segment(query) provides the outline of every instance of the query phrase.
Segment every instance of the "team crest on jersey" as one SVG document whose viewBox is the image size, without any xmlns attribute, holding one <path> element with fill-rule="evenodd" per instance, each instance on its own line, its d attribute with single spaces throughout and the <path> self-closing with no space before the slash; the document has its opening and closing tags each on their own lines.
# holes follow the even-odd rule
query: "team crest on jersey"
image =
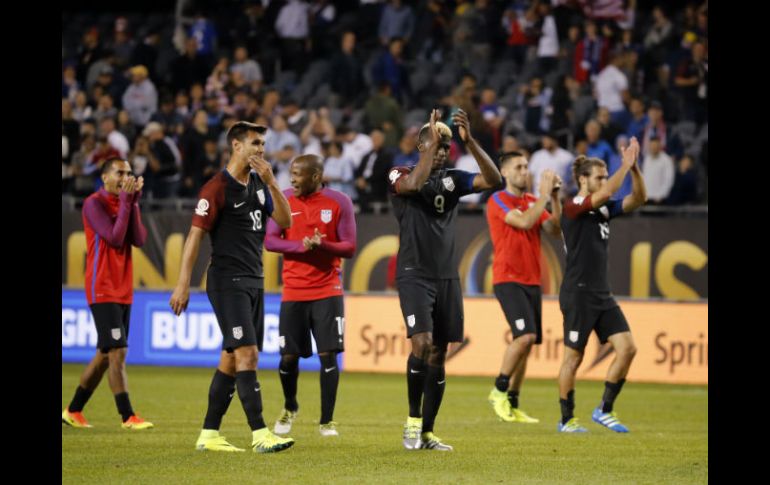
<svg viewBox="0 0 770 485">
<path fill-rule="evenodd" d="M 599 210 L 602 215 L 607 219 L 609 219 L 609 211 L 606 206 L 601 206 Z"/>
<path fill-rule="evenodd" d="M 395 183 L 396 180 L 402 175 L 400 171 L 396 169 L 393 169 L 389 174 L 389 179 L 391 184 Z"/>
<path fill-rule="evenodd" d="M 265 195 L 263 189 L 259 189 L 257 192 L 257 196 L 261 205 L 264 205 L 265 201 Z"/>
<path fill-rule="evenodd" d="M 332 210 L 328 209 L 322 209 L 320 215 L 321 220 L 323 223 L 327 223 L 331 222 L 332 218 Z"/>
<path fill-rule="evenodd" d="M 195 214 L 202 217 L 207 215 L 208 213 L 209 206 L 209 202 L 205 199 L 200 199 L 195 210 Z"/>
<path fill-rule="evenodd" d="M 233 327 L 233 335 L 235 339 L 240 340 L 243 336 L 243 330 L 241 326 L 237 326 L 239 327 Z"/>
<path fill-rule="evenodd" d="M 111 329 L 111 334 L 114 340 L 119 340 L 121 337 L 121 329 L 119 328 L 115 328 Z"/>
<path fill-rule="evenodd" d="M 442 181 L 444 185 L 447 190 L 452 191 L 455 189 L 455 185 L 453 180 L 452 177 L 447 177 L 443 178 Z"/>
<path fill-rule="evenodd" d="M 414 327 L 416 322 L 414 314 L 407 316 L 407 324 L 410 328 Z"/>
</svg>

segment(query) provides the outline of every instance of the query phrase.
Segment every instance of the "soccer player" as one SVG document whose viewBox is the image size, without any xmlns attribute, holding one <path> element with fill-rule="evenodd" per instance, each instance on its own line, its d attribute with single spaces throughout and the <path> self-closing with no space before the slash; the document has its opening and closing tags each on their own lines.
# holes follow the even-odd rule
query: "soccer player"
<svg viewBox="0 0 770 485">
<path fill-rule="evenodd" d="M 283 289 L 279 325 L 279 342 L 281 354 L 279 373 L 285 399 L 284 409 L 273 427 L 276 434 L 288 434 L 298 411 L 297 390 L 299 357 L 309 358 L 312 354 L 311 331 L 316 343 L 321 366 L 320 373 L 321 403 L 320 432 L 321 436 L 338 436 L 337 424 L 333 419 L 339 376 L 336 355 L 344 350 L 344 307 L 341 277 L 341 258 L 352 258 L 356 247 L 356 228 L 352 200 L 344 193 L 324 187 L 322 181 L 324 166 L 320 156 L 310 154 L 297 157 L 291 164 L 290 171 L 292 188 L 285 191 L 292 213 L 293 222 L 291 228 L 281 230 L 272 220 L 268 224 L 265 249 L 283 254 Z"/>
<path fill-rule="evenodd" d="M 559 195 L 560 179 L 554 171 L 546 170 L 540 175 L 539 198 L 526 191 L 530 173 L 526 157 L 519 152 L 508 152 L 500 156 L 500 170 L 506 181 L 506 188 L 494 193 L 487 203 L 487 218 L 494 251 L 493 260 L 493 279 L 494 293 L 501 306 L 512 332 L 512 340 L 505 351 L 499 374 L 488 397 L 497 416 L 507 422 L 538 423 L 538 419 L 532 418 L 519 408 L 519 395 L 526 369 L 527 359 L 533 344 L 540 344 L 542 340 L 542 309 L 540 256 L 541 252 L 540 228 L 555 237 L 561 238 L 560 222 L 561 206 Z M 549 199 L 552 205 L 552 214 L 545 209 Z"/>
<path fill-rule="evenodd" d="M 591 332 L 595 331 L 602 345 L 609 341 L 616 355 L 608 370 L 604 394 L 601 402 L 591 415 L 594 421 L 616 432 L 628 432 L 628 428 L 621 423 L 613 409 L 614 402 L 621 390 L 636 350 L 626 319 L 610 291 L 608 280 L 608 259 L 609 221 L 614 217 L 630 212 L 644 204 L 647 199 L 645 185 L 638 165 L 639 145 L 636 138 L 632 138 L 628 147 L 623 150 L 621 167 L 609 179 L 606 163 L 600 159 L 578 156 L 573 164 L 573 176 L 579 191 L 575 197 L 565 202 L 561 222 L 567 256 L 565 273 L 559 296 L 560 309 L 563 315 L 565 353 L 559 376 L 559 389 L 562 418 L 557 428 L 561 432 L 586 432 L 586 428 L 579 424 L 573 413 L 575 404 L 574 389 L 576 372 L 583 358 L 585 345 Z M 619 190 L 626 175 L 630 170 L 632 181 L 632 192 L 621 200 L 610 200 L 611 196 Z"/>
<path fill-rule="evenodd" d="M 503 181 L 496 166 L 471 135 L 467 113 L 459 109 L 451 119 L 458 128 L 460 137 L 479 165 L 481 174 L 443 168 L 448 156 L 452 133 L 449 127 L 439 121 L 439 111 L 433 110 L 429 121 L 418 133 L 419 162 L 413 167 L 394 167 L 388 174 L 394 212 L 400 227 L 400 239 L 396 275 L 400 304 L 411 346 L 406 369 L 409 412 L 403 435 L 403 444 L 406 449 L 429 449 L 446 451 L 453 450 L 432 432 L 445 387 L 445 358 L 449 342 L 461 342 L 464 336 L 462 291 L 459 283 L 458 264 L 455 246 L 455 226 L 458 200 L 462 196 L 498 186 Z"/>
<path fill-rule="evenodd" d="M 177 316 L 188 306 L 190 281 L 193 265 L 198 256 L 200 243 L 206 233 L 210 233 L 212 249 L 211 261 L 207 274 L 207 293 L 223 335 L 222 352 L 209 389 L 208 407 L 202 430 L 196 444 L 196 450 L 227 451 L 243 451 L 227 442 L 219 433 L 221 421 L 229 405 L 236 388 L 252 432 L 252 450 L 259 453 L 279 452 L 293 445 L 294 439 L 278 437 L 269 431 L 263 419 L 261 389 L 257 376 L 258 351 L 262 346 L 264 327 L 264 309 L 262 247 L 268 217 L 272 217 L 281 228 L 288 228 L 291 224 L 291 215 L 288 203 L 279 188 L 268 162 L 263 159 L 266 127 L 241 121 L 229 128 L 227 138 L 232 154 L 227 166 L 202 187 L 189 234 L 184 246 L 182 264 L 177 285 L 169 302 Z"/>
<path fill-rule="evenodd" d="M 128 162 L 120 158 L 111 158 L 103 163 L 101 176 L 104 185 L 100 190 L 87 198 L 83 206 L 83 221 L 87 242 L 87 253 L 85 279 L 86 298 L 92 312 L 98 337 L 96 354 L 80 377 L 80 383 L 70 404 L 62 413 L 62 422 L 77 428 L 92 428 L 82 414 L 82 410 L 106 372 L 122 422 L 122 428 L 138 430 L 152 428 L 153 424 L 135 414 L 128 395 L 127 374 L 125 365 L 131 306 L 133 299 L 132 246 L 141 247 L 145 242 L 147 233 L 142 221 L 138 203 L 143 185 L 143 177 L 135 178 Z"/>
</svg>

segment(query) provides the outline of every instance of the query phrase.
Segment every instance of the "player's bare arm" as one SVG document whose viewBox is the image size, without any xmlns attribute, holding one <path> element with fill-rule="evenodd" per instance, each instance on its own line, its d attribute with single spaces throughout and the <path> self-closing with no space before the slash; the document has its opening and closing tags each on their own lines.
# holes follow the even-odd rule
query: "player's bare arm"
<svg viewBox="0 0 770 485">
<path fill-rule="evenodd" d="M 178 279 L 177 285 L 174 290 L 169 303 L 174 313 L 178 316 L 186 309 L 189 302 L 189 297 L 190 283 L 193 265 L 197 259 L 200 247 L 200 243 L 207 231 L 197 226 L 192 226 L 186 239 L 183 250 L 182 262 Z"/>
<path fill-rule="evenodd" d="M 559 194 L 559 189 L 563 184 L 561 177 L 556 174 L 554 186 L 551 193 L 551 217 L 543 223 L 543 228 L 545 232 L 554 237 L 561 238 L 561 222 L 560 224 L 562 210 L 562 206 Z"/>
<path fill-rule="evenodd" d="M 430 139 L 425 142 L 426 146 L 426 150 L 421 152 L 418 163 L 413 171 L 403 177 L 396 186 L 396 189 L 399 194 L 405 194 L 418 192 L 426 182 L 431 173 L 433 162 L 437 152 L 441 138 L 436 124 L 440 117 L 440 111 L 435 109 L 431 111 L 430 122 Z"/>
<path fill-rule="evenodd" d="M 481 173 L 475 176 L 473 182 L 473 191 L 479 191 L 489 189 L 499 186 L 502 182 L 502 177 L 497 167 L 485 151 L 484 151 L 473 137 L 470 130 L 470 123 L 467 113 L 460 109 L 452 117 L 454 124 L 458 126 L 460 136 L 479 166 Z"/>
<path fill-rule="evenodd" d="M 271 217 L 282 229 L 288 229 L 291 225 L 291 210 L 288 201 L 280 189 L 274 176 L 271 165 L 261 157 L 253 156 L 248 159 L 250 167 L 256 171 L 260 178 L 267 186 L 273 200 L 274 208 Z"/>
<path fill-rule="evenodd" d="M 646 188 L 642 174 L 638 164 L 638 156 L 630 170 L 632 181 L 632 193 L 623 198 L 622 205 L 623 211 L 627 213 L 639 208 L 647 202 L 647 195 Z"/>
<path fill-rule="evenodd" d="M 533 227 L 541 216 L 544 210 L 553 190 L 556 178 L 556 174 L 551 170 L 546 170 L 541 174 L 539 198 L 533 206 L 523 212 L 516 209 L 508 211 L 504 219 L 507 224 L 518 229 L 527 230 Z"/>
<path fill-rule="evenodd" d="M 639 154 L 639 145 L 636 138 L 632 137 L 628 146 L 622 150 L 622 163 L 618 170 L 608 179 L 606 184 L 600 189 L 591 195 L 591 200 L 593 208 L 598 208 L 605 204 L 615 192 L 619 190 L 627 173 L 636 162 Z"/>
</svg>

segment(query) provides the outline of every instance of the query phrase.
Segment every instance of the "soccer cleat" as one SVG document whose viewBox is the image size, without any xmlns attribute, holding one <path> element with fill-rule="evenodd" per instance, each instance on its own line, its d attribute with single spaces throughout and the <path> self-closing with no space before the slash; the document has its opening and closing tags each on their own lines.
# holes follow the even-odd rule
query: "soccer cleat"
<svg viewBox="0 0 770 485">
<path fill-rule="evenodd" d="M 492 404 L 494 410 L 500 420 L 507 422 L 515 422 L 516 418 L 511 411 L 511 406 L 506 393 L 493 388 L 488 397 L 489 404 Z"/>
<path fill-rule="evenodd" d="M 290 432 L 292 427 L 293 421 L 297 418 L 298 411 L 290 411 L 284 408 L 281 413 L 274 426 L 274 434 L 286 434 Z"/>
<path fill-rule="evenodd" d="M 87 421 L 81 412 L 71 412 L 66 408 L 62 413 L 62 423 L 63 423 L 75 428 L 91 428 L 92 426 Z"/>
<path fill-rule="evenodd" d="M 253 436 L 252 447 L 254 452 L 259 453 L 273 453 L 282 451 L 289 448 L 294 444 L 294 440 L 291 438 L 285 438 L 275 435 L 266 427 L 252 432 Z"/>
<path fill-rule="evenodd" d="M 226 441 L 225 437 L 219 435 L 219 430 L 209 430 L 203 429 L 196 443 L 196 450 L 201 451 L 213 451 L 236 452 L 243 452 L 246 450 L 235 447 Z"/>
<path fill-rule="evenodd" d="M 539 423 L 539 419 L 528 416 L 525 412 L 518 408 L 511 408 L 511 412 L 516 422 L 525 423 Z"/>
<path fill-rule="evenodd" d="M 421 434 L 421 442 L 420 449 L 428 449 L 442 451 L 452 451 L 453 447 L 442 442 L 441 439 L 436 436 L 431 432 L 427 432 Z"/>
<path fill-rule="evenodd" d="M 338 423 L 331 420 L 330 422 L 320 425 L 319 429 L 321 436 L 340 436 L 336 428 Z"/>
<path fill-rule="evenodd" d="M 135 414 L 134 414 L 125 421 L 121 425 L 123 429 L 130 429 L 139 430 L 152 428 L 154 427 L 153 423 L 147 421 Z"/>
<path fill-rule="evenodd" d="M 620 422 L 615 412 L 603 412 L 601 408 L 597 407 L 593 412 L 592 416 L 592 420 L 597 423 L 608 428 L 613 431 L 620 433 L 625 433 L 630 432 L 628 428 Z"/>
<path fill-rule="evenodd" d="M 408 417 L 405 426 L 404 424 L 403 439 L 403 446 L 409 450 L 415 450 L 420 449 L 421 445 L 422 418 Z"/>
<path fill-rule="evenodd" d="M 574 417 L 564 424 L 560 420 L 557 425 L 557 431 L 567 433 L 583 433 L 588 431 L 587 429 L 581 426 L 578 422 L 577 418 Z"/>
</svg>

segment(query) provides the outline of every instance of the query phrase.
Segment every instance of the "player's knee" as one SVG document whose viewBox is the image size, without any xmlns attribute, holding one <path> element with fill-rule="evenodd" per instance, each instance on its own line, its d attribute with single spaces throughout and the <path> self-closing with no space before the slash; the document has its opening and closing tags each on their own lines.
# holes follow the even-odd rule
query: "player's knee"
<svg viewBox="0 0 770 485">
<path fill-rule="evenodd" d="M 281 364 L 286 367 L 294 367 L 298 365 L 299 357 L 298 355 L 288 354 L 286 354 L 281 356 Z"/>
<path fill-rule="evenodd" d="M 428 360 L 428 365 L 439 367 L 443 366 L 446 360 L 447 348 L 447 343 L 437 345 L 431 345 Z"/>
<path fill-rule="evenodd" d="M 124 365 L 127 352 L 126 346 L 121 348 L 116 348 L 110 349 L 107 355 L 109 357 L 106 359 L 109 365 Z"/>
<path fill-rule="evenodd" d="M 515 340 L 519 340 L 521 344 L 522 345 L 527 348 L 531 348 L 534 344 L 536 340 L 536 338 L 535 334 L 528 333 L 520 336 L 515 339 Z"/>
<path fill-rule="evenodd" d="M 245 348 L 237 349 L 235 353 L 236 369 L 238 371 L 251 370 L 255 370 L 257 366 L 257 356 L 256 347 L 252 348 Z"/>
<path fill-rule="evenodd" d="M 629 361 L 633 359 L 637 352 L 637 348 L 634 343 L 630 343 L 630 344 L 624 347 L 619 353 L 623 358 Z"/>
<path fill-rule="evenodd" d="M 427 333 L 417 334 L 412 337 L 412 353 L 418 358 L 422 360 L 427 360 L 430 355 L 430 351 L 433 344 L 431 335 Z"/>
</svg>

